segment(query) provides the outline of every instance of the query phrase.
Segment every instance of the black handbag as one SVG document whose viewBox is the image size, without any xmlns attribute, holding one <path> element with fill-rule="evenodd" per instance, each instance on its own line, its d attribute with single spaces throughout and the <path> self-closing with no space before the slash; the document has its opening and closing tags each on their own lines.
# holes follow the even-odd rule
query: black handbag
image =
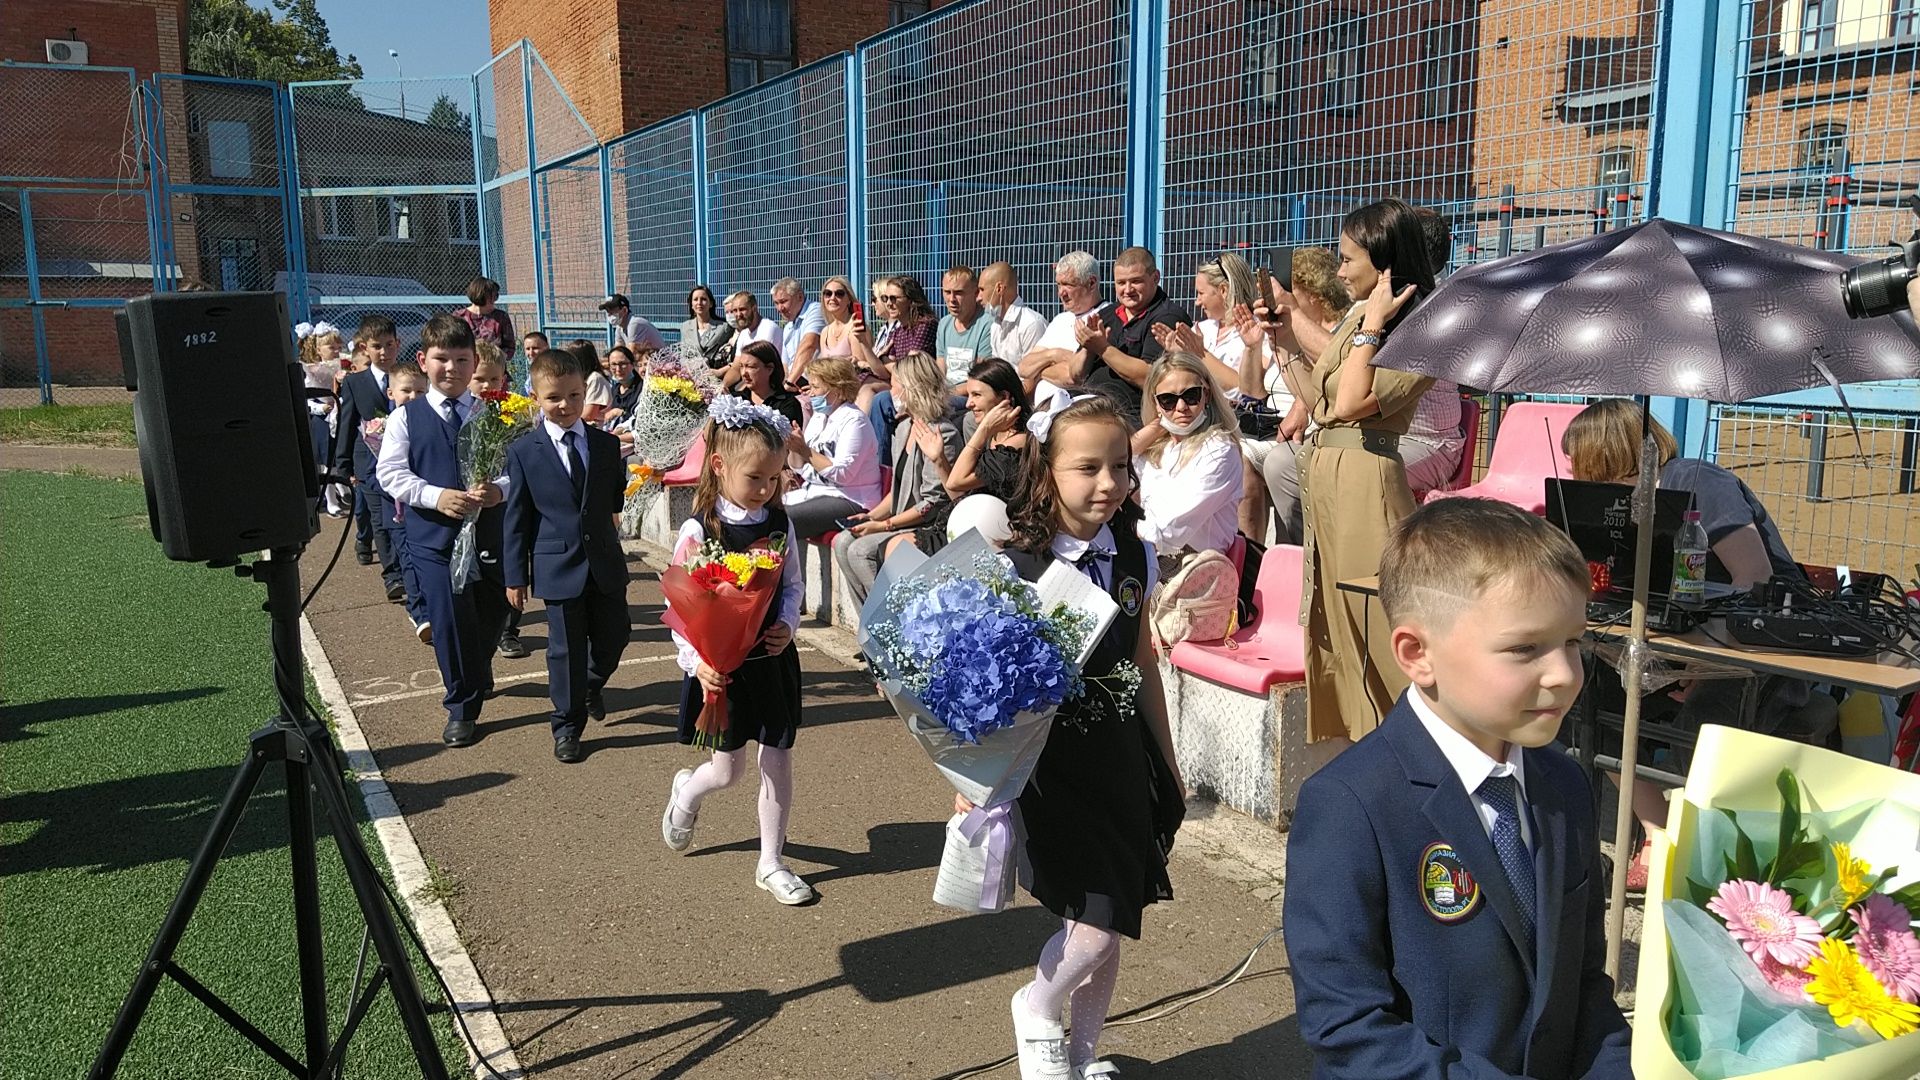
<svg viewBox="0 0 1920 1080">
<path fill-rule="evenodd" d="M 1267 406 L 1263 401 L 1244 397 L 1235 401 L 1234 406 L 1239 428 L 1243 436 L 1261 440 L 1272 440 L 1277 439 L 1284 414 Z"/>
</svg>

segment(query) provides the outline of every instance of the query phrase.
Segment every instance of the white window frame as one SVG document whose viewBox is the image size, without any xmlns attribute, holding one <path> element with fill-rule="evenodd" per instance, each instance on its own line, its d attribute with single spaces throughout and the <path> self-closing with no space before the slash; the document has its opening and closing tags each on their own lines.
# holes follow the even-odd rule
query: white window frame
<svg viewBox="0 0 1920 1080">
<path fill-rule="evenodd" d="M 1465 108 L 1461 73 L 1465 36 L 1463 23 L 1443 20 L 1428 24 L 1422 36 L 1423 48 L 1420 97 L 1422 119 L 1433 122 L 1451 122 L 1462 118 Z"/>
<path fill-rule="evenodd" d="M 253 178 L 254 170 L 251 155 L 251 134 L 249 125 L 243 120 L 222 119 L 205 121 L 208 176 L 215 180 L 245 180 Z"/>
<path fill-rule="evenodd" d="M 321 240 L 353 240 L 351 207 L 345 196 L 322 196 L 316 198 L 317 234 Z"/>
<path fill-rule="evenodd" d="M 401 243 L 412 243 L 414 238 L 412 226 L 410 198 L 403 195 L 388 195 L 380 198 L 380 240 Z"/>
<path fill-rule="evenodd" d="M 1363 61 L 1367 43 L 1367 12 L 1351 8 L 1340 8 L 1330 12 L 1324 26 L 1325 48 L 1323 59 L 1323 111 L 1343 116 L 1351 116 L 1357 114 L 1364 89 Z"/>
<path fill-rule="evenodd" d="M 1282 0 L 1253 0 L 1248 4 L 1243 59 L 1243 69 L 1249 101 L 1256 108 L 1276 110 L 1282 107 L 1282 97 L 1287 88 L 1285 84 L 1285 26 Z"/>
<path fill-rule="evenodd" d="M 448 197 L 445 205 L 447 221 L 448 243 L 476 246 L 480 243 L 478 197 L 473 195 L 455 194 Z"/>
</svg>

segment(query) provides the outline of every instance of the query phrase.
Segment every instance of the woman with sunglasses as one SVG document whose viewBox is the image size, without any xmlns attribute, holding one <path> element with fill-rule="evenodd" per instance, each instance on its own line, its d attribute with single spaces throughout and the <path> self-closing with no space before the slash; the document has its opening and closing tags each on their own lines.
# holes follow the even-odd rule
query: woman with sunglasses
<svg viewBox="0 0 1920 1080">
<path fill-rule="evenodd" d="M 1138 532 L 1160 556 L 1161 580 L 1169 580 L 1185 559 L 1205 550 L 1226 552 L 1235 538 L 1244 486 L 1240 438 L 1235 411 L 1203 360 L 1189 352 L 1167 352 L 1152 365 L 1144 385 L 1143 426 L 1132 440 L 1143 517 Z"/>
</svg>

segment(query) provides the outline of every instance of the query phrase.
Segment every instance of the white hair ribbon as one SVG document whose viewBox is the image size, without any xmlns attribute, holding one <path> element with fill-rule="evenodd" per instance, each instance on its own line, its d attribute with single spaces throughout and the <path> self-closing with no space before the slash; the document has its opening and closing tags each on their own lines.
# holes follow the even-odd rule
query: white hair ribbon
<svg viewBox="0 0 1920 1080">
<path fill-rule="evenodd" d="M 1044 445 L 1047 441 L 1056 415 L 1075 404 L 1094 399 L 1094 394 L 1071 395 L 1065 390 L 1056 387 L 1043 407 L 1037 404 L 1027 420 L 1027 430 L 1034 439 Z"/>
<path fill-rule="evenodd" d="M 339 335 L 341 332 L 334 326 L 330 323 L 322 321 L 312 325 L 311 332 L 316 336 L 322 336 L 330 334 Z"/>
<path fill-rule="evenodd" d="M 306 322 L 301 322 L 294 327 L 294 336 L 297 341 L 303 340 L 312 335 L 315 331 L 313 324 Z"/>
</svg>

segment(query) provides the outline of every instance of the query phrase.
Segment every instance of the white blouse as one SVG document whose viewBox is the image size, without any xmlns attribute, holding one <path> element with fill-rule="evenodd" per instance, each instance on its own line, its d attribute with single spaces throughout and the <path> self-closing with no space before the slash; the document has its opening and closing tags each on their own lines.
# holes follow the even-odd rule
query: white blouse
<svg viewBox="0 0 1920 1080">
<path fill-rule="evenodd" d="M 828 412 L 815 412 L 806 425 L 804 437 L 809 448 L 831 459 L 828 469 L 815 470 L 810 463 L 801 470 L 802 486 L 786 494 L 785 503 L 791 505 L 828 496 L 843 497 L 863 507 L 875 506 L 885 493 L 876 438 L 867 416 L 850 402 Z"/>
<path fill-rule="evenodd" d="M 1206 344 L 1211 355 L 1236 371 L 1240 370 L 1245 358 L 1246 346 L 1237 329 L 1231 326 L 1223 327 L 1219 321 L 1208 319 L 1197 324 L 1195 328 Z M 1265 403 L 1272 409 L 1284 413 L 1292 407 L 1295 399 L 1287 387 L 1280 364 L 1269 362 L 1263 376 L 1266 393 Z M 1238 398 L 1244 396 L 1237 386 L 1224 387 L 1230 397 Z"/>
<path fill-rule="evenodd" d="M 1179 464 L 1183 444 L 1175 442 L 1162 444 L 1160 465 L 1143 455 L 1133 459 L 1140 481 L 1140 501 L 1144 515 L 1138 534 L 1162 552 L 1227 550 L 1237 532 L 1239 507 L 1244 491 L 1241 453 L 1232 440 L 1224 435 L 1209 435 L 1184 465 Z"/>
<path fill-rule="evenodd" d="M 798 550 L 798 545 L 789 535 L 787 552 L 783 565 L 777 620 L 797 632 L 799 614 L 805 591 L 804 553 Z M 673 547 L 673 564 L 684 562 L 685 554 L 698 547 L 707 540 L 704 528 L 699 518 L 690 518 L 684 522 Z M 722 522 L 740 525 L 759 524 L 767 518 L 767 508 L 749 511 L 720 496 L 716 504 L 716 514 Z M 698 652 L 675 630 L 671 635 L 676 645 L 678 665 L 689 675 L 694 674 L 700 662 Z"/>
</svg>

